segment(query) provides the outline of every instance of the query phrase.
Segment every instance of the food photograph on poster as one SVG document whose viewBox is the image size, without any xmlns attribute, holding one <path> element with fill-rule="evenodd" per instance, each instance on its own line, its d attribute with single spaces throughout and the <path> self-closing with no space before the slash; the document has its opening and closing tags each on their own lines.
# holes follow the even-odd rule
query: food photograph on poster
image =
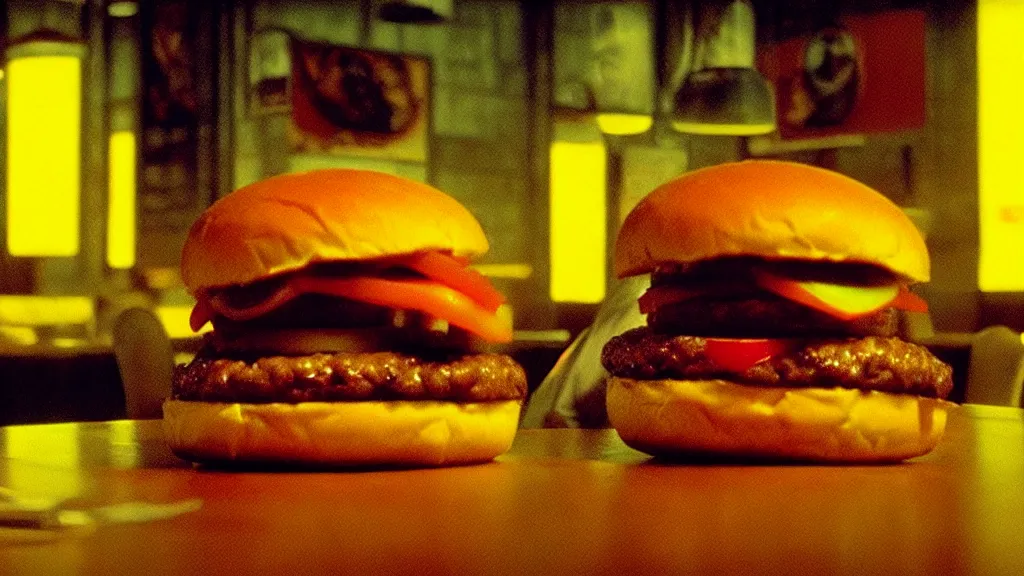
<svg viewBox="0 0 1024 576">
<path fill-rule="evenodd" d="M 368 157 L 421 163 L 427 160 L 429 128 L 430 62 L 424 57 L 360 49 L 293 38 L 291 44 L 291 106 L 292 110 L 291 143 L 294 152 Z"/>
<path fill-rule="evenodd" d="M 848 16 L 804 34 L 775 41 L 761 47 L 759 51 L 759 69 L 774 86 L 779 134 L 783 139 L 802 139 L 829 136 L 894 132 L 921 128 L 925 122 L 925 13 L 917 10 L 894 10 L 869 14 Z"/>
</svg>

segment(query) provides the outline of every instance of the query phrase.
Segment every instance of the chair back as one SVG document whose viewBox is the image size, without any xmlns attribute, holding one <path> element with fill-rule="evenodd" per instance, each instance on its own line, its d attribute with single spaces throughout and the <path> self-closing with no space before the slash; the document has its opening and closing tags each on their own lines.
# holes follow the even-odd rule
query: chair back
<svg viewBox="0 0 1024 576">
<path fill-rule="evenodd" d="M 171 342 L 161 322 L 151 310 L 143 308 L 129 308 L 119 314 L 114 324 L 112 334 L 112 345 L 123 383 L 127 417 L 133 419 L 153 419 L 162 417 L 162 403 L 170 395 L 174 364 L 174 358 Z"/>
<path fill-rule="evenodd" d="M 965 401 L 971 403 L 1004 406 L 1023 407 L 1022 389 L 1024 389 L 1024 342 L 1019 333 L 1005 326 L 990 326 L 979 331 L 972 338 L 965 394 Z"/>
</svg>

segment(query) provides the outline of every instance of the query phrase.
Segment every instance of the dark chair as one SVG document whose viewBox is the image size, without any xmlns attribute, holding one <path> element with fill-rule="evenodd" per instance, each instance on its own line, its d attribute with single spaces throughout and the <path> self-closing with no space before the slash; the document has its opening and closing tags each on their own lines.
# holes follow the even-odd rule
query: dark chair
<svg viewBox="0 0 1024 576">
<path fill-rule="evenodd" d="M 114 323 L 112 334 L 112 345 L 123 384 L 127 417 L 133 419 L 153 419 L 162 417 L 162 403 L 170 394 L 174 363 L 173 351 L 171 342 L 162 324 L 152 311 L 144 308 L 130 308 L 120 313 Z"/>
<path fill-rule="evenodd" d="M 1021 338 L 1021 334 L 1005 326 L 990 326 L 979 331 L 972 337 L 964 400 L 969 403 L 1003 406 L 1024 407 L 1024 342 Z"/>
</svg>

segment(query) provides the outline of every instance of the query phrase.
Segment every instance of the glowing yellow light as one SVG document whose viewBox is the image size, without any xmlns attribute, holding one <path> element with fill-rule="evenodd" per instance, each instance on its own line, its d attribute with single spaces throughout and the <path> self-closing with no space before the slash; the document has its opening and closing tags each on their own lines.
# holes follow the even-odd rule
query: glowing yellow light
<svg viewBox="0 0 1024 576">
<path fill-rule="evenodd" d="M 0 325 L 0 338 L 4 339 L 6 344 L 13 344 L 21 346 L 31 346 L 39 343 L 39 338 L 34 328 L 26 326 L 10 326 Z"/>
<path fill-rule="evenodd" d="M 136 135 L 130 131 L 119 131 L 111 134 L 109 150 L 109 184 L 107 258 L 108 265 L 112 268 L 130 268 L 135 265 L 136 251 L 136 213 Z"/>
<path fill-rule="evenodd" d="M 1024 115 L 1019 102 L 1024 90 L 1024 77 L 1011 71 L 1024 70 L 1024 51 L 1020 43 L 1020 33 L 1024 28 L 1024 0 L 979 0 L 977 17 L 978 135 L 979 191 L 979 257 L 978 284 L 981 291 L 1024 291 L 1024 204 Z"/>
<path fill-rule="evenodd" d="M 166 332 L 170 338 L 175 339 L 191 338 L 198 335 L 191 330 L 189 322 L 192 306 L 188 305 L 168 305 L 164 306 L 158 306 L 155 311 Z M 199 334 L 207 332 L 213 329 L 208 322 L 199 332 Z"/>
<path fill-rule="evenodd" d="M 532 267 L 528 264 L 476 264 L 471 267 L 484 276 L 494 278 L 527 279 L 532 275 Z"/>
<path fill-rule="evenodd" d="M 135 16 L 138 12 L 138 4 L 133 1 L 111 1 L 107 9 L 109 15 L 113 17 L 122 17 L 120 18 Z"/>
<path fill-rule="evenodd" d="M 27 295 L 0 295 L 0 324 L 7 326 L 30 326 L 91 325 L 95 318 L 95 305 L 91 297 L 83 296 L 49 296 Z"/>
<path fill-rule="evenodd" d="M 775 125 L 770 123 L 762 124 L 715 124 L 695 123 L 674 121 L 670 123 L 677 132 L 701 135 L 726 136 L 759 136 L 768 134 L 772 132 L 776 129 Z"/>
<path fill-rule="evenodd" d="M 606 266 L 606 154 L 603 142 L 556 142 L 552 144 L 550 154 L 550 296 L 554 302 L 599 303 L 605 296 Z"/>
<path fill-rule="evenodd" d="M 80 440 L 73 424 L 53 424 L 44 433 L 31 427 L 8 427 L 3 431 L 4 455 L 9 461 L 19 464 L 10 467 L 4 481 L 4 487 L 21 496 L 52 498 L 57 501 L 80 495 L 83 479 L 78 470 L 80 458 Z"/>
<path fill-rule="evenodd" d="M 9 59 L 8 63 L 7 150 L 8 159 L 7 202 L 7 240 L 10 253 L 16 256 L 74 256 L 79 249 L 80 138 L 81 94 L 81 61 L 77 56 L 59 55 L 33 55 Z"/>
<path fill-rule="evenodd" d="M 649 115 L 616 113 L 599 113 L 596 118 L 597 123 L 599 128 L 603 133 L 611 135 L 630 135 L 641 134 L 648 131 L 653 126 L 653 117 Z"/>
</svg>

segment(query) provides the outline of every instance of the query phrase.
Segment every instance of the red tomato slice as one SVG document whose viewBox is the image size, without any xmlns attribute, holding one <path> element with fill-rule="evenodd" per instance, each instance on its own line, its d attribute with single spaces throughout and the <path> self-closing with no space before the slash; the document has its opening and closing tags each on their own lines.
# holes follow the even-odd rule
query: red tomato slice
<svg viewBox="0 0 1024 576">
<path fill-rule="evenodd" d="M 489 280 L 477 271 L 467 267 L 465 263 L 451 256 L 437 252 L 422 252 L 399 259 L 397 263 L 421 273 L 430 279 L 456 290 L 464 294 L 491 312 L 495 312 L 502 303 L 506 302 L 504 296 L 492 286 Z"/>
<path fill-rule="evenodd" d="M 197 331 L 217 313 L 232 320 L 243 321 L 263 315 L 303 293 L 317 293 L 337 296 L 397 309 L 416 310 L 447 321 L 452 324 L 493 342 L 509 342 L 512 338 L 512 328 L 493 312 L 486 309 L 462 293 L 432 281 L 416 280 L 400 280 L 369 277 L 331 278 L 299 276 L 291 279 L 269 299 L 249 308 L 233 308 L 215 298 L 209 300 L 201 297 L 193 309 L 190 321 L 193 330 Z"/>
<path fill-rule="evenodd" d="M 204 295 L 200 295 L 197 299 L 197 301 L 191 312 L 189 320 L 190 326 L 193 332 L 197 332 L 208 322 L 214 317 L 214 311 L 211 306 L 209 299 Z"/>
<path fill-rule="evenodd" d="M 780 354 L 792 348 L 795 344 L 793 340 L 779 339 L 740 339 L 706 338 L 705 353 L 710 360 L 723 369 L 736 373 L 742 373 L 758 363 Z"/>
<path fill-rule="evenodd" d="M 898 296 L 891 304 L 894 308 L 912 312 L 916 312 L 927 313 L 929 309 L 926 301 L 911 291 L 905 286 L 901 286 Z"/>
<path fill-rule="evenodd" d="M 492 342 L 509 342 L 512 338 L 512 328 L 500 318 L 460 292 L 432 281 L 387 279 L 371 277 L 358 277 L 333 279 L 298 277 L 288 282 L 296 293 L 314 293 L 328 294 L 397 309 L 417 310 L 446 321 Z"/>
</svg>

